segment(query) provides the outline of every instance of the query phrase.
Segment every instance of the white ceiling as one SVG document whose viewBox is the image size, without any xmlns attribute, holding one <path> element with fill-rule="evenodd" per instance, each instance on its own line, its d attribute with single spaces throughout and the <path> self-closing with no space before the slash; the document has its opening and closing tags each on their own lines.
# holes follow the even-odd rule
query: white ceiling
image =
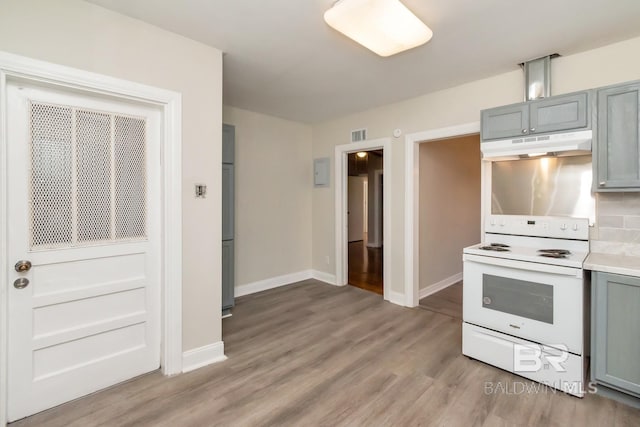
<svg viewBox="0 0 640 427">
<path fill-rule="evenodd" d="M 381 58 L 331 29 L 323 22 L 323 14 L 335 0 L 87 0 L 93 3 L 139 19 L 218 48 L 224 52 L 224 104 L 302 122 L 314 123 L 517 69 L 518 63 L 553 53 L 568 55 L 640 35 L 640 0 L 401 0 L 434 31 L 433 39 L 425 45 L 388 58 Z"/>
</svg>

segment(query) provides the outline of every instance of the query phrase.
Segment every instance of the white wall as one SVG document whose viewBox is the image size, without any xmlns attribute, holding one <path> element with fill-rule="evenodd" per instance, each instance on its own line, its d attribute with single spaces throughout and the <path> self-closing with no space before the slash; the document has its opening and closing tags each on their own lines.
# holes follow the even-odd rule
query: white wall
<svg viewBox="0 0 640 427">
<path fill-rule="evenodd" d="M 521 101 L 523 92 L 523 75 L 514 63 L 514 71 L 389 105 L 322 123 L 313 126 L 313 157 L 333 157 L 335 145 L 348 143 L 351 129 L 367 127 L 369 139 L 392 137 L 393 129 L 400 128 L 406 134 L 480 121 L 480 110 Z M 631 80 L 640 79 L 640 37 L 575 55 L 557 58 L 552 61 L 552 93 L 558 94 Z M 392 188 L 384 188 L 391 193 L 391 231 L 384 237 L 385 245 L 391 245 L 390 273 L 391 277 L 390 290 L 404 294 L 404 165 L 405 145 L 403 137 L 393 139 L 391 153 L 384 153 L 391 156 L 391 170 L 385 170 L 385 177 L 392 180 Z M 318 189 L 313 192 L 313 268 L 331 274 L 335 273 L 334 256 L 334 182 L 330 188 Z M 330 261 L 329 266 L 324 262 L 327 255 Z M 335 159 L 330 166 L 334 168 Z"/>
<path fill-rule="evenodd" d="M 222 55 L 220 51 L 158 28 L 79 0 L 2 0 L 0 11 L 0 50 L 176 91 L 183 94 L 183 272 L 183 348 L 187 350 L 207 345 L 221 340 L 221 245 L 221 128 L 222 106 Z M 208 198 L 195 200 L 193 192 L 195 182 L 208 184 Z"/>
<path fill-rule="evenodd" d="M 464 137 L 421 143 L 419 149 L 419 288 L 423 289 L 449 278 L 462 272 L 462 249 L 467 246 L 481 242 L 481 206 L 480 202 L 481 188 L 481 159 L 479 134 Z"/>
<path fill-rule="evenodd" d="M 311 269 L 311 227 L 312 217 L 311 200 L 313 185 L 311 146 L 311 128 L 306 125 L 231 107 L 224 107 L 223 122 L 235 126 L 236 146 L 235 170 L 236 212 L 235 224 L 236 266 L 236 287 L 259 281 Z"/>
</svg>

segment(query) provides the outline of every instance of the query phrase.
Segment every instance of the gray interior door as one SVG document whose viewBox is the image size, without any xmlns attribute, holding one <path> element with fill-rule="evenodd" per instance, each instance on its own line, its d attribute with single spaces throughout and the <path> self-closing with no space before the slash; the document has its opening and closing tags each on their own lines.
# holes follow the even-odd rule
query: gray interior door
<svg viewBox="0 0 640 427">
<path fill-rule="evenodd" d="M 229 314 L 234 304 L 235 276 L 235 257 L 234 253 L 235 243 L 235 164 L 235 127 L 223 123 L 222 154 L 222 267 L 222 308 L 223 314 Z"/>
</svg>

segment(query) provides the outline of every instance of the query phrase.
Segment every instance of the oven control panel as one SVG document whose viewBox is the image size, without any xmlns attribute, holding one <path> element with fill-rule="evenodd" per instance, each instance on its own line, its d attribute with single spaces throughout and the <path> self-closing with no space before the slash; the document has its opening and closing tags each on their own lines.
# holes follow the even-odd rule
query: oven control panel
<svg viewBox="0 0 640 427">
<path fill-rule="evenodd" d="M 513 215 L 489 215 L 485 222 L 485 232 L 490 233 L 543 237 L 559 238 L 579 240 L 588 240 L 589 236 L 589 220 L 585 218 L 557 217 L 531 216 L 532 217 Z"/>
</svg>

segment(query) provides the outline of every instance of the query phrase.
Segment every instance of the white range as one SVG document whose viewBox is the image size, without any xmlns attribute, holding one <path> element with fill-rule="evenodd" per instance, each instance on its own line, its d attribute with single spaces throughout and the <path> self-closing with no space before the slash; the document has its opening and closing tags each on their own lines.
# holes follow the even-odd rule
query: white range
<svg viewBox="0 0 640 427">
<path fill-rule="evenodd" d="M 580 397 L 584 395 L 586 339 L 588 316 L 588 293 L 587 282 L 582 266 L 589 251 L 589 219 L 557 217 L 529 217 L 513 215 L 492 215 L 485 221 L 485 242 L 463 249 L 463 354 Z"/>
</svg>

